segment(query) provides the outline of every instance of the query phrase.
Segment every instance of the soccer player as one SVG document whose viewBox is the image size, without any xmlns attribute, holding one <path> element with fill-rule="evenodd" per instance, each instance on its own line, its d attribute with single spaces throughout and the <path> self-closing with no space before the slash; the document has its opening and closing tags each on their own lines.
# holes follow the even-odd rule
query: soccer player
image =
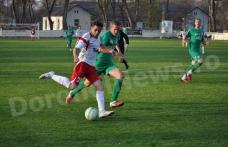
<svg viewBox="0 0 228 147">
<path fill-rule="evenodd" d="M 119 30 L 119 38 L 118 43 L 120 51 L 122 54 L 123 56 L 124 54 L 124 53 L 128 51 L 129 41 L 129 39 L 126 33 L 124 33 L 123 28 Z M 124 64 L 127 70 L 129 67 L 129 66 L 126 60 L 124 59 L 120 59 L 119 62 Z"/>
<path fill-rule="evenodd" d="M 184 40 L 185 32 L 183 29 L 181 29 L 179 35 L 179 37 L 182 41 L 182 47 L 187 47 L 187 42 Z"/>
<path fill-rule="evenodd" d="M 121 70 L 117 68 L 117 66 L 113 63 L 111 54 L 99 53 L 97 56 L 97 58 L 95 66 L 99 75 L 104 74 L 109 75 L 107 76 L 114 77 L 115 79 L 115 83 L 113 89 L 111 98 L 110 107 L 119 107 L 124 105 L 125 104 L 121 101 L 117 101 L 118 97 L 121 90 L 122 85 L 124 76 Z M 112 49 L 112 50 L 116 56 L 123 60 L 123 55 L 122 55 L 118 45 L 119 35 L 120 23 L 116 21 L 112 21 L 110 25 L 110 30 L 105 32 L 101 37 L 100 40 L 103 47 Z M 84 81 L 81 81 L 78 87 L 76 87 L 73 91 L 72 89 L 67 97 L 67 98 L 72 100 L 75 95 L 79 92 L 85 87 L 90 85 L 86 79 L 85 83 Z M 117 48 L 118 52 L 115 52 L 114 49 Z"/>
<path fill-rule="evenodd" d="M 74 89 L 78 84 L 81 78 L 85 78 L 92 84 L 96 87 L 96 97 L 98 105 L 99 113 L 99 117 L 105 117 L 110 115 L 114 112 L 112 111 L 106 111 L 105 108 L 104 92 L 102 84 L 99 76 L 94 66 L 96 58 L 96 56 L 98 51 L 102 51 L 102 48 L 100 48 L 100 42 L 98 38 L 99 35 L 103 27 L 103 24 L 97 21 L 96 21 L 91 24 L 90 32 L 84 34 L 80 39 L 73 50 L 74 62 L 76 65 L 73 71 L 71 78 L 69 80 L 68 78 L 63 76 L 57 75 L 54 72 L 50 72 L 42 74 L 39 78 L 42 79 L 51 79 L 64 86 L 70 89 Z M 106 49 L 106 54 L 110 54 L 114 53 L 110 50 Z M 67 98 L 66 100 L 67 105 L 71 99 Z M 81 49 L 80 55 L 79 53 L 79 49 Z"/>
<path fill-rule="evenodd" d="M 32 27 L 31 33 L 30 37 L 31 35 L 31 40 L 34 40 L 35 38 L 36 30 L 35 32 L 35 27 Z"/>
<path fill-rule="evenodd" d="M 119 32 L 119 38 L 118 42 L 121 53 L 124 55 L 124 53 L 128 51 L 129 41 L 129 36 L 128 38 L 127 34 L 124 33 L 122 29 L 120 29 Z"/>
<path fill-rule="evenodd" d="M 184 36 L 185 41 L 189 40 L 188 41 L 188 47 L 189 53 L 191 57 L 192 61 L 192 65 L 188 67 L 187 71 L 184 74 L 181 79 L 182 82 L 184 83 L 188 83 L 192 78 L 192 73 L 196 70 L 203 64 L 202 55 L 201 48 L 200 50 L 201 43 L 204 44 L 205 44 L 204 36 L 204 32 L 201 28 L 201 20 L 198 18 L 197 17 L 194 21 L 194 23 L 195 27 L 190 29 L 187 31 L 186 36 Z"/>
<path fill-rule="evenodd" d="M 81 27 L 79 25 L 75 33 L 76 41 L 79 41 L 80 37 L 82 37 L 83 33 L 82 35 Z"/>
<path fill-rule="evenodd" d="M 213 36 L 209 35 L 208 35 L 205 33 L 204 37 L 206 45 L 207 45 L 208 45 L 209 41 L 209 39 Z M 203 54 L 205 54 L 205 45 L 203 44 L 201 44 L 202 55 Z"/>
<path fill-rule="evenodd" d="M 67 45 L 67 49 L 70 51 L 72 51 L 71 45 L 72 43 L 74 33 L 74 29 L 73 31 L 72 27 L 70 27 L 65 31 L 66 35 Z"/>
</svg>

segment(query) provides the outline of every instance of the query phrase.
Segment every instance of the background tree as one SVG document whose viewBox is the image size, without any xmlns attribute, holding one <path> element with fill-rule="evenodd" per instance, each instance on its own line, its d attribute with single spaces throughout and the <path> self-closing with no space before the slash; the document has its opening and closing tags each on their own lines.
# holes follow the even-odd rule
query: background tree
<svg viewBox="0 0 228 147">
<path fill-rule="evenodd" d="M 50 30 L 53 30 L 53 22 L 51 18 L 51 15 L 53 11 L 54 6 L 56 2 L 56 0 L 45 0 L 46 9 L 48 13 L 48 17 L 50 28 Z"/>
<path fill-rule="evenodd" d="M 123 6 L 125 10 L 126 14 L 127 17 L 131 28 L 135 29 L 137 20 L 138 19 L 139 11 L 139 0 L 134 0 L 134 2 L 127 2 L 126 0 L 122 0 Z"/>
<path fill-rule="evenodd" d="M 101 13 L 103 22 L 107 30 L 108 28 L 108 12 L 109 4 L 109 0 L 98 0 L 97 3 L 99 9 Z"/>
<path fill-rule="evenodd" d="M 67 29 L 67 15 L 69 3 L 69 0 L 65 0 L 64 6 L 64 10 L 63 23 L 63 29 Z"/>
<path fill-rule="evenodd" d="M 112 17 L 115 21 L 116 17 L 116 0 L 110 0 L 110 4 L 112 9 Z"/>
<path fill-rule="evenodd" d="M 209 11 L 209 31 L 216 31 L 216 27 L 215 12 L 215 0 L 208 0 L 208 5 L 209 3 L 208 7 Z"/>
</svg>

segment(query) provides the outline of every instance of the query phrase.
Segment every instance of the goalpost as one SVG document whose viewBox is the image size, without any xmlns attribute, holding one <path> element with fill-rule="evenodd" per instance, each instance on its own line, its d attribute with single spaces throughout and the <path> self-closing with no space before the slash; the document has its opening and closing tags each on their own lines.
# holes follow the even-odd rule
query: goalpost
<svg viewBox="0 0 228 147">
<path fill-rule="evenodd" d="M 39 39 L 39 23 L 35 24 L 0 24 L 0 37 L 13 37 L 26 38 L 30 38 L 31 36 L 31 32 L 33 28 L 35 29 L 35 33 L 34 37 L 38 39 Z"/>
</svg>

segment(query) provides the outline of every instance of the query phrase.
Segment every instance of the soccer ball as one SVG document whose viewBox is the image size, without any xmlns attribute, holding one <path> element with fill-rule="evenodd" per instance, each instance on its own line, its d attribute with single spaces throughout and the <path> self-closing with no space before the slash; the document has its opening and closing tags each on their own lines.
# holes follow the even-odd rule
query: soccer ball
<svg viewBox="0 0 228 147">
<path fill-rule="evenodd" d="M 96 120 L 98 117 L 98 112 L 97 108 L 91 107 L 90 107 L 86 109 L 85 114 L 85 118 L 88 120 Z"/>
</svg>

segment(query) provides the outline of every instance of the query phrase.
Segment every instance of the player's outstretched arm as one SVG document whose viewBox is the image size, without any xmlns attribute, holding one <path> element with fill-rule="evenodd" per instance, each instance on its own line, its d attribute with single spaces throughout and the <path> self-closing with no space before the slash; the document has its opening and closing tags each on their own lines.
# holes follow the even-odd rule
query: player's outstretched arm
<svg viewBox="0 0 228 147">
<path fill-rule="evenodd" d="M 79 61 L 78 57 L 79 53 L 79 49 L 78 48 L 74 48 L 73 51 L 73 55 L 74 61 L 72 62 L 77 63 Z"/>
<path fill-rule="evenodd" d="M 108 48 L 105 48 L 105 46 L 101 45 L 98 50 L 98 52 L 102 53 L 113 54 L 114 54 L 114 51 Z"/>
</svg>

